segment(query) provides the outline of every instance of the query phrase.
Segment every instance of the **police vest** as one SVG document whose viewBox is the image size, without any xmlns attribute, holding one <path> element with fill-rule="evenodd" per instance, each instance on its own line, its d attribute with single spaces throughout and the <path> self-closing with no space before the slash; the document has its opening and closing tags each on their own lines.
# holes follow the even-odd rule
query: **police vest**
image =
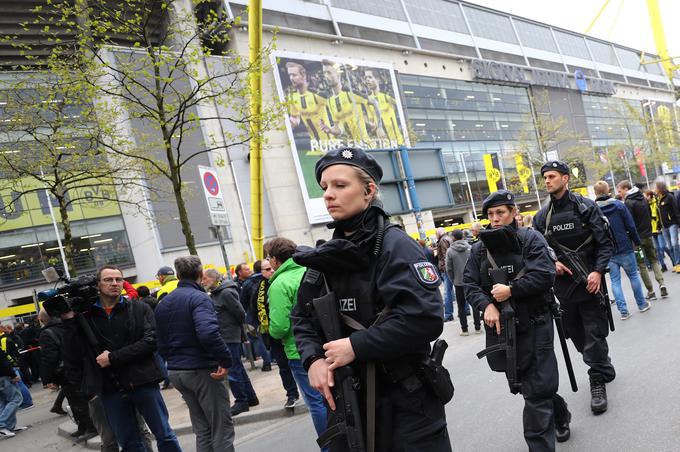
<svg viewBox="0 0 680 452">
<path fill-rule="evenodd" d="M 546 294 L 541 294 L 531 297 L 519 299 L 515 297 L 511 297 L 511 303 L 520 323 L 518 332 L 524 331 L 528 328 L 530 317 L 539 312 L 544 312 L 547 307 Z M 508 274 L 508 280 L 511 281 L 516 278 L 520 277 L 525 265 L 522 251 L 514 253 L 505 252 L 492 255 L 497 267 L 505 269 Z M 494 268 L 488 257 L 486 246 L 480 248 L 482 255 L 480 262 L 480 286 L 485 293 L 490 294 L 494 284 L 489 272 Z M 517 235 L 522 249 L 525 242 L 525 231 L 519 228 Z"/>
</svg>

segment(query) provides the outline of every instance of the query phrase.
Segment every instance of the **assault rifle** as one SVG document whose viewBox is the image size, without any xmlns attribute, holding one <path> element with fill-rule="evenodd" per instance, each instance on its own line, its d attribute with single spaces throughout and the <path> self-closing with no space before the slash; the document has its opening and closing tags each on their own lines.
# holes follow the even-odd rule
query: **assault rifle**
<svg viewBox="0 0 680 452">
<path fill-rule="evenodd" d="M 341 436 L 345 437 L 349 452 L 365 452 L 365 447 L 363 427 L 358 396 L 357 394 L 361 382 L 351 366 L 343 366 L 334 371 L 335 384 L 331 389 L 336 405 L 337 422 L 326 430 L 316 441 L 321 448 L 328 446 L 331 441 Z M 334 293 L 329 291 L 326 295 L 313 300 L 313 305 L 319 319 L 325 338 L 328 342 L 342 338 L 342 323 L 339 311 L 337 298 Z"/>
<path fill-rule="evenodd" d="M 589 272 L 583 260 L 578 253 L 562 246 L 553 240 L 548 240 L 551 245 L 555 244 L 560 253 L 557 259 L 568 267 L 572 271 L 573 275 L 574 284 L 578 285 L 582 284 L 587 286 L 587 280 Z M 606 313 L 609 325 L 610 331 L 614 332 L 615 330 L 607 286 L 605 275 L 602 274 L 600 290 L 595 294 L 602 308 Z"/>
<path fill-rule="evenodd" d="M 479 359 L 491 354 L 499 352 L 504 353 L 505 357 L 505 372 L 511 393 L 518 394 L 521 388 L 521 383 L 518 378 L 517 359 L 517 335 L 516 330 L 518 322 L 510 298 L 504 302 L 500 303 L 501 307 L 500 313 L 501 331 L 498 343 L 487 348 L 476 354 Z M 507 269 L 503 268 L 496 268 L 489 271 L 494 284 L 508 284 L 508 276 Z"/>
</svg>

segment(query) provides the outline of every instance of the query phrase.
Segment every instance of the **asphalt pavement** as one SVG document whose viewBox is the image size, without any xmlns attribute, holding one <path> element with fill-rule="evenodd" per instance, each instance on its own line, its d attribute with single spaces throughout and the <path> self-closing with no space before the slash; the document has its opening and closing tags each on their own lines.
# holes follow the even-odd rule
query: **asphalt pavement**
<svg viewBox="0 0 680 452">
<path fill-rule="evenodd" d="M 577 394 L 571 391 L 558 341 L 556 346 L 560 372 L 560 393 L 566 400 L 572 413 L 572 438 L 556 447 L 558 451 L 581 452 L 635 452 L 639 451 L 674 452 L 680 449 L 680 392 L 676 385 L 680 371 L 678 348 L 680 336 L 674 319 L 680 317 L 680 276 L 667 272 L 665 276 L 670 297 L 652 303 L 652 309 L 645 313 L 637 313 L 628 281 L 624 276 L 623 284 L 632 318 L 621 322 L 614 306 L 615 332 L 609 335 L 610 353 L 618 377 L 607 386 L 609 398 L 609 411 L 594 417 L 589 408 L 590 397 L 587 368 L 569 341 L 569 346 L 579 388 Z M 518 452 L 527 450 L 522 434 L 523 398 L 509 393 L 504 375 L 491 372 L 485 362 L 474 355 L 484 347 L 484 335 L 459 336 L 460 329 L 457 322 L 445 323 L 443 336 L 450 345 L 444 363 L 452 374 L 456 389 L 454 399 L 445 408 L 454 452 Z M 272 450 L 279 452 L 318 452 L 314 441 L 316 437 L 309 415 L 299 416 L 236 426 L 236 450 L 240 452 L 258 452 Z M 35 390 L 36 407 L 19 413 L 19 424 L 32 424 L 32 428 L 14 438 L 0 441 L 0 452 L 62 451 L 86 451 L 82 447 L 56 435 L 57 426 L 65 420 L 48 412 L 53 397 Z M 195 451 L 194 435 L 189 434 L 178 437 L 184 451 Z"/>
</svg>

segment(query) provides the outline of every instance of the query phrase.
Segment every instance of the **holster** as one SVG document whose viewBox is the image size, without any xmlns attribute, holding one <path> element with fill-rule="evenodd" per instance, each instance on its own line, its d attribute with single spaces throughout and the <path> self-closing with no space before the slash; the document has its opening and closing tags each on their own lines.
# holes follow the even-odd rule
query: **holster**
<svg viewBox="0 0 680 452">
<path fill-rule="evenodd" d="M 428 357 L 423 364 L 420 370 L 421 375 L 424 385 L 429 388 L 432 392 L 443 404 L 447 404 L 453 397 L 455 389 L 448 370 L 442 365 L 435 362 Z"/>
</svg>

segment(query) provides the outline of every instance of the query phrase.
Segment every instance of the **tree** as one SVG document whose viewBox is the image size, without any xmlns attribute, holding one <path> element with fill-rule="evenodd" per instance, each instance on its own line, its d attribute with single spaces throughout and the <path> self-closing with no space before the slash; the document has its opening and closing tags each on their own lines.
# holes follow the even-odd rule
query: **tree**
<svg viewBox="0 0 680 452">
<path fill-rule="evenodd" d="M 101 115 L 97 117 L 94 105 L 86 100 L 90 93 L 83 91 L 84 85 L 72 84 L 42 73 L 16 73 L 5 87 L 3 101 L 4 119 L 2 123 L 0 146 L 0 167 L 4 188 L 0 195 L 9 196 L 6 203 L 3 199 L 0 214 L 5 220 L 21 214 L 28 204 L 31 195 L 45 196 L 47 204 L 56 199 L 56 208 L 64 236 L 63 243 L 66 262 L 70 275 L 77 275 L 74 259 L 73 238 L 70 212 L 74 206 L 86 204 L 102 207 L 106 203 L 116 202 L 116 184 L 131 190 L 137 186 L 137 178 L 129 176 L 123 162 L 108 157 L 98 142 L 107 131 L 100 126 L 107 123 Z M 145 208 L 138 205 L 140 212 Z"/>
<path fill-rule="evenodd" d="M 147 180 L 147 185 L 152 188 L 167 186 L 175 201 L 183 235 L 190 253 L 197 254 L 196 247 L 186 207 L 186 198 L 190 192 L 185 182 L 187 166 L 199 156 L 246 144 L 251 138 L 252 125 L 258 122 L 260 131 L 269 130 L 280 117 L 281 105 L 267 105 L 259 116 L 252 115 L 249 108 L 250 89 L 247 81 L 252 72 L 266 69 L 266 58 L 272 48 L 271 44 L 262 49 L 260 61 L 251 64 L 228 46 L 230 28 L 239 22 L 227 22 L 222 11 L 214 8 L 209 0 L 132 0 L 89 2 L 85 0 L 63 1 L 47 0 L 47 7 L 36 7 L 41 16 L 31 23 L 21 25 L 27 29 L 40 25 L 51 47 L 46 69 L 61 76 L 90 95 L 99 115 L 109 119 L 116 129 L 98 137 L 97 142 L 111 157 L 124 159 Z M 198 140 L 204 126 L 221 129 L 222 133 Z M 30 55 L 31 44 L 21 44 Z"/>
</svg>

